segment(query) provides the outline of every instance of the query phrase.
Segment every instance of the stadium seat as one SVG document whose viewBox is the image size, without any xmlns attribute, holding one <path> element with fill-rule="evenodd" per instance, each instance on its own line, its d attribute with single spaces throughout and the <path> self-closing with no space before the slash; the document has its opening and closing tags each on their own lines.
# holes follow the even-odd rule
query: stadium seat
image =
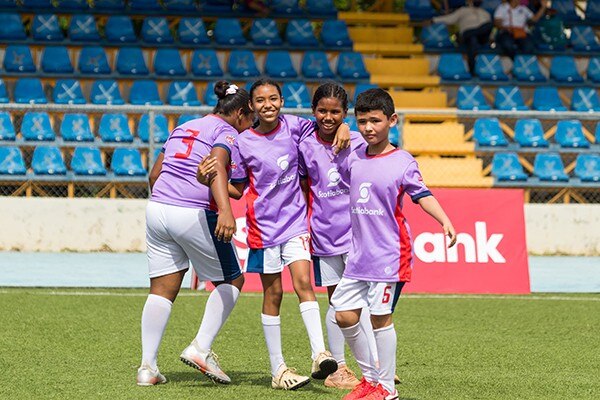
<svg viewBox="0 0 600 400">
<path fill-rule="evenodd" d="M 79 71 L 83 74 L 110 74 L 111 70 L 108 61 L 107 56 L 103 48 L 98 46 L 86 46 L 81 49 L 81 51 L 79 55 L 78 66 Z"/>
<path fill-rule="evenodd" d="M 22 154 L 20 149 L 16 147 L 11 146 L 9 147 L 0 147 L 0 175 L 25 175 L 27 170 Z"/>
<path fill-rule="evenodd" d="M 116 63 L 116 68 L 119 73 L 125 75 L 146 75 L 149 73 L 142 51 L 139 47 L 122 47 L 118 53 Z"/>
<path fill-rule="evenodd" d="M 4 69 L 8 72 L 36 72 L 36 67 L 34 64 L 31 52 L 28 46 L 22 45 L 8 45 L 5 50 L 3 63 Z"/>
<path fill-rule="evenodd" d="M 494 12 L 498 6 L 502 3 L 502 0 L 483 0 L 482 5 L 481 7 L 487 11 L 493 16 Z"/>
<path fill-rule="evenodd" d="M 516 55 L 514 61 L 512 73 L 516 80 L 526 82 L 545 82 L 547 79 L 542 73 L 536 56 L 532 55 Z"/>
<path fill-rule="evenodd" d="M 203 116 L 196 114 L 181 114 L 178 119 L 177 122 L 177 126 L 180 126 L 187 122 L 191 121 L 191 120 L 200 118 Z"/>
<path fill-rule="evenodd" d="M 552 9 L 556 10 L 559 16 L 567 23 L 576 23 L 581 21 L 580 17 L 577 14 L 575 9 L 574 0 L 552 0 Z"/>
<path fill-rule="evenodd" d="M 128 16 L 116 15 L 112 15 L 107 20 L 104 32 L 107 41 L 115 43 L 132 43 L 138 41 L 134 31 L 132 21 Z"/>
<path fill-rule="evenodd" d="M 132 83 L 130 90 L 130 95 L 129 102 L 134 105 L 162 105 L 163 103 L 160 97 L 158 90 L 158 86 L 154 80 L 137 80 Z"/>
<path fill-rule="evenodd" d="M 504 73 L 502 64 L 499 56 L 490 54 L 480 54 L 476 57 L 475 68 L 475 73 L 481 80 L 486 81 L 506 81 L 510 78 Z"/>
<path fill-rule="evenodd" d="M 107 172 L 103 162 L 101 153 L 99 148 L 94 146 L 87 146 L 83 147 L 76 147 L 74 150 L 70 166 L 75 175 L 93 176 L 106 175 Z"/>
<path fill-rule="evenodd" d="M 47 100 L 40 80 L 36 78 L 21 78 L 16 81 L 14 92 L 14 99 L 16 103 L 29 104 L 46 104 Z"/>
<path fill-rule="evenodd" d="M 235 49 L 230 52 L 227 69 L 230 74 L 234 77 L 257 77 L 261 75 L 257 67 L 254 55 L 251 51 L 247 50 L 239 50 Z"/>
<path fill-rule="evenodd" d="M 498 119 L 496 118 L 480 118 L 475 121 L 474 128 L 474 139 L 479 146 L 507 146 L 508 142 L 503 132 Z"/>
<path fill-rule="evenodd" d="M 22 20 L 20 15 L 16 13 L 0 13 L 0 40 L 4 41 L 19 40 L 23 40 L 27 39 L 23 25 Z"/>
<path fill-rule="evenodd" d="M 431 0 L 406 0 L 404 5 L 404 9 L 409 15 L 411 20 L 416 20 L 414 21 L 423 20 L 427 20 L 432 18 L 436 14 L 431 4 Z"/>
<path fill-rule="evenodd" d="M 377 85 L 369 83 L 357 83 L 355 86 L 353 96 L 351 100 L 351 104 L 355 104 L 357 96 L 361 93 L 367 90 L 378 87 Z"/>
<path fill-rule="evenodd" d="M 285 100 L 285 106 L 292 108 L 311 108 L 311 98 L 309 90 L 303 82 L 288 82 L 283 85 L 282 90 L 282 95 Z"/>
<path fill-rule="evenodd" d="M 48 113 L 44 112 L 28 112 L 24 114 L 21 129 L 21 134 L 24 140 L 29 141 L 53 141 L 56 139 L 56 135 L 53 129 Z"/>
<path fill-rule="evenodd" d="M 118 11 L 123 11 L 125 8 L 125 0 L 94 0 L 94 8 L 98 10 L 111 11 L 115 12 Z"/>
<path fill-rule="evenodd" d="M 139 11 L 143 12 L 160 11 L 161 7 L 159 0 L 129 0 L 128 2 L 129 6 L 132 11 Z"/>
<path fill-rule="evenodd" d="M 137 149 L 121 148 L 116 148 L 112 156 L 111 163 L 111 169 L 116 176 L 144 176 L 148 173 L 143 166 L 140 153 Z"/>
<path fill-rule="evenodd" d="M 48 10 L 53 8 L 52 0 L 22 0 L 21 2 L 21 6 L 26 9 L 31 9 L 35 10 L 44 9 Z"/>
<path fill-rule="evenodd" d="M 365 79 L 363 80 L 369 79 L 370 75 L 365 66 L 362 54 L 357 52 L 343 52 L 338 55 L 337 68 L 337 73 L 343 80 Z"/>
<path fill-rule="evenodd" d="M 158 143 L 162 143 L 166 141 L 169 135 L 168 122 L 166 117 L 162 114 L 155 114 L 154 126 L 153 131 L 154 142 Z M 149 116 L 148 114 L 143 114 L 139 122 L 137 130 L 137 136 L 145 143 L 149 142 L 150 131 Z"/>
<path fill-rule="evenodd" d="M 69 39 L 73 41 L 83 41 L 96 42 L 100 40 L 100 36 L 98 31 L 94 17 L 91 15 L 85 14 L 87 15 L 82 14 L 80 15 L 73 15 L 70 22 L 68 34 Z"/>
<path fill-rule="evenodd" d="M 311 22 L 305 19 L 295 19 L 289 21 L 286 28 L 285 37 L 290 46 L 295 47 L 315 47 L 320 44 L 314 34 Z"/>
<path fill-rule="evenodd" d="M 600 155 L 596 154 L 581 154 L 577 156 L 574 172 L 576 177 L 580 178 L 584 182 L 600 182 Z"/>
<path fill-rule="evenodd" d="M 351 40 L 346 22 L 342 20 L 324 20 L 322 28 L 320 34 L 321 42 L 327 47 L 335 48 L 338 47 L 352 47 L 353 41 Z"/>
<path fill-rule="evenodd" d="M 98 80 L 93 83 L 90 95 L 90 99 L 93 104 L 106 105 L 122 105 L 125 103 L 121 96 L 119 87 L 117 82 L 113 80 Z"/>
<path fill-rule="evenodd" d="M 589 61 L 587 69 L 587 79 L 595 83 L 600 83 L 600 57 L 594 57 L 589 59 Z"/>
<path fill-rule="evenodd" d="M 4 82 L 1 78 L 0 81 L 0 103 L 8 103 L 10 99 L 9 100 L 8 94 L 5 83 Z"/>
<path fill-rule="evenodd" d="M 490 110 L 491 108 L 487 102 L 479 85 L 463 85 L 459 87 L 457 94 L 457 107 L 462 110 Z"/>
<path fill-rule="evenodd" d="M 578 71 L 574 60 L 572 56 L 555 56 L 552 60 L 550 70 L 550 77 L 558 82 L 565 82 L 574 83 L 583 82 L 583 78 L 581 76 Z"/>
<path fill-rule="evenodd" d="M 569 179 L 568 175 L 564 171 L 564 166 L 561 158 L 558 153 L 538 153 L 535 158 L 534 163 L 534 169 L 533 173 L 542 181 L 568 181 Z"/>
<path fill-rule="evenodd" d="M 521 147 L 548 147 L 549 143 L 545 138 L 543 128 L 541 122 L 537 119 L 521 119 L 516 122 L 515 129 L 515 140 Z"/>
<path fill-rule="evenodd" d="M 454 45 L 450 39 L 450 35 L 446 25 L 441 23 L 435 23 L 428 26 L 423 27 L 420 36 L 420 40 L 424 47 L 428 50 L 441 50 L 454 49 Z"/>
<path fill-rule="evenodd" d="M 442 54 L 440 57 L 438 67 L 438 72 L 440 76 L 443 80 L 454 81 L 462 81 L 471 79 L 471 75 L 468 70 L 465 62 L 463 58 L 462 54 L 452 53 Z"/>
<path fill-rule="evenodd" d="M 576 111 L 587 112 L 596 111 L 594 112 L 600 111 L 600 100 L 597 93 L 595 89 L 591 88 L 574 88 L 572 96 L 571 105 L 571 110 Z"/>
<path fill-rule="evenodd" d="M 276 22 L 270 18 L 260 18 L 253 21 L 250 31 L 250 36 L 252 41 L 254 45 L 265 46 L 273 45 L 277 46 L 282 44 L 282 42 Z"/>
<path fill-rule="evenodd" d="M 239 20 L 234 18 L 221 18 L 217 20 L 214 30 L 214 34 L 215 40 L 217 44 L 222 45 L 237 46 L 246 44 L 246 39 L 244 36 Z"/>
<path fill-rule="evenodd" d="M 174 81 L 170 83 L 167 96 L 167 104 L 175 106 L 199 106 L 202 104 L 198 99 L 196 89 L 191 81 Z"/>
<path fill-rule="evenodd" d="M 155 53 L 154 58 L 154 71 L 157 76 L 183 76 L 187 74 L 182 62 L 178 48 L 158 48 Z"/>
<path fill-rule="evenodd" d="M 231 14 L 232 2 L 229 0 L 201 0 L 200 3 L 201 11 L 203 12 L 217 14 Z"/>
<path fill-rule="evenodd" d="M 61 41 L 65 38 L 59 26 L 58 19 L 56 15 L 52 14 L 39 14 L 34 16 L 32 24 L 32 36 L 34 40 L 47 41 Z"/>
<path fill-rule="evenodd" d="M 274 13 L 280 14 L 295 15 L 299 15 L 302 11 L 298 4 L 298 0 L 271 0 L 270 6 Z"/>
<path fill-rule="evenodd" d="M 74 70 L 67 48 L 63 46 L 46 46 L 43 51 L 41 59 L 41 68 L 45 73 L 66 74 L 71 74 Z"/>
<path fill-rule="evenodd" d="M 284 50 L 279 51 L 269 51 L 266 56 L 265 61 L 265 71 L 266 75 L 272 78 L 296 78 L 298 75 L 293 65 L 289 52 Z"/>
<path fill-rule="evenodd" d="M 85 104 L 86 102 L 80 84 L 77 80 L 71 79 L 61 79 L 56 81 L 53 91 L 53 99 L 54 103 L 61 104 Z"/>
<path fill-rule="evenodd" d="M 571 45 L 575 51 L 592 52 L 600 50 L 600 44 L 591 26 L 573 26 L 571 30 L 571 34 L 570 41 Z"/>
<path fill-rule="evenodd" d="M 63 140 L 69 142 L 85 142 L 94 141 L 94 136 L 91 130 L 88 114 L 65 114 L 61 123 L 60 129 L 60 133 Z"/>
<path fill-rule="evenodd" d="M 528 175 L 524 171 L 517 154 L 513 152 L 503 153 L 498 152 L 494 154 L 492 161 L 492 169 L 491 173 L 500 181 L 524 181 L 528 179 Z"/>
<path fill-rule="evenodd" d="M 529 110 L 529 107 L 525 105 L 521 92 L 518 86 L 502 86 L 497 89 L 495 96 L 494 108 L 500 110 L 524 111 Z"/>
<path fill-rule="evenodd" d="M 126 114 L 103 114 L 100 121 L 99 130 L 99 134 L 103 142 L 132 142 L 133 138 L 128 123 Z"/>
<path fill-rule="evenodd" d="M 203 101 L 203 103 L 207 105 L 213 107 L 217 105 L 218 99 L 215 93 L 214 92 L 214 88 L 215 82 L 208 82 L 204 92 Z"/>
<path fill-rule="evenodd" d="M 203 20 L 199 18 L 182 18 L 179 23 L 178 30 L 178 38 L 181 43 L 188 44 L 209 44 L 210 40 L 206 32 L 206 29 Z"/>
<path fill-rule="evenodd" d="M 212 49 L 199 49 L 194 51 L 191 62 L 191 68 L 193 75 L 207 77 L 219 77 L 223 76 L 223 71 L 220 65 L 216 51 Z"/>
<path fill-rule="evenodd" d="M 195 0 L 163 0 L 163 5 L 167 10 L 176 11 L 186 11 L 197 12 L 196 4 Z"/>
<path fill-rule="evenodd" d="M 302 63 L 302 73 L 305 78 L 312 79 L 331 79 L 335 77 L 331 70 L 326 53 L 321 51 L 305 51 Z"/>
<path fill-rule="evenodd" d="M 306 12 L 310 15 L 315 15 L 324 16 L 322 15 L 331 16 L 337 14 L 337 10 L 334 4 L 333 0 L 306 0 L 306 6 L 305 4 Z"/>
<path fill-rule="evenodd" d="M 89 9 L 89 5 L 87 0 L 56 0 L 56 8 L 61 9 L 72 11 L 83 11 Z"/>
<path fill-rule="evenodd" d="M 170 32 L 169 25 L 165 17 L 148 17 L 144 19 L 141 31 L 141 37 L 144 42 L 154 44 L 173 43 L 174 40 Z"/>
<path fill-rule="evenodd" d="M 562 147 L 567 148 L 589 148 L 590 144 L 583 132 L 583 128 L 581 122 L 578 120 L 560 120 L 556 126 L 556 132 L 554 138 L 557 143 Z"/>
<path fill-rule="evenodd" d="M 558 91 L 556 87 L 540 86 L 542 87 L 536 87 L 534 91 L 533 98 L 532 109 L 539 111 L 568 111 L 561 101 Z"/>
<path fill-rule="evenodd" d="M 585 3 L 587 3 L 585 13 L 585 19 L 586 23 L 591 23 L 597 25 L 600 21 L 600 0 L 589 0 Z"/>
<path fill-rule="evenodd" d="M 14 0 L 0 0 L 0 8 L 13 8 L 15 9 L 21 6 Z"/>
<path fill-rule="evenodd" d="M 10 114 L 7 112 L 0 112 L 0 140 L 7 141 L 12 141 L 16 140 L 16 134 L 12 120 Z"/>
</svg>

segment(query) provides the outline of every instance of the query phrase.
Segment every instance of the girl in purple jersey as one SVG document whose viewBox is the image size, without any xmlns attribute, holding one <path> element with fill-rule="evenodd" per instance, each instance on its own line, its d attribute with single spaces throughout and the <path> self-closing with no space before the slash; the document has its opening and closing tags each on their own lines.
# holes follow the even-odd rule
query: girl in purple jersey
<svg viewBox="0 0 600 400">
<path fill-rule="evenodd" d="M 214 339 L 234 307 L 244 281 L 234 247 L 230 242 L 236 224 L 230 207 L 227 178 L 230 168 L 238 163 L 234 145 L 238 134 L 252 125 L 253 113 L 249 106 L 249 96 L 246 91 L 221 80 L 215 86 L 215 93 L 219 99 L 212 114 L 188 122 L 174 129 L 169 136 L 150 174 L 151 198 L 147 207 L 147 250 L 150 281 L 150 293 L 143 309 L 141 322 L 142 362 L 137 375 L 137 385 L 150 386 L 166 382 L 166 378 L 159 372 L 157 365 L 157 353 L 175 300 L 190 262 L 200 279 L 212 281 L 216 287 L 207 300 L 204 316 L 196 337 L 180 356 L 183 362 L 199 370 L 217 383 L 229 383 L 230 379 L 221 369 L 211 348 Z M 219 161 L 217 177 L 211 182 L 210 189 L 199 184 L 196 177 L 198 163 L 210 153 Z"/>
</svg>

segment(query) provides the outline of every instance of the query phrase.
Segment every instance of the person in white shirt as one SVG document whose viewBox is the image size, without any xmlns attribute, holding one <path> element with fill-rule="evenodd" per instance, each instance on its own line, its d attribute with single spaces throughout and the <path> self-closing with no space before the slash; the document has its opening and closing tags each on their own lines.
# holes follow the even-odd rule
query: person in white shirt
<svg viewBox="0 0 600 400">
<path fill-rule="evenodd" d="M 533 40 L 529 32 L 528 26 L 536 23 L 544 14 L 546 10 L 546 3 L 542 0 L 540 9 L 535 14 L 528 8 L 520 4 L 520 0 L 511 0 L 498 6 L 494 13 L 494 24 L 498 31 L 496 37 L 496 43 L 503 54 L 513 58 L 517 52 L 524 54 L 533 54 L 534 50 Z"/>
</svg>

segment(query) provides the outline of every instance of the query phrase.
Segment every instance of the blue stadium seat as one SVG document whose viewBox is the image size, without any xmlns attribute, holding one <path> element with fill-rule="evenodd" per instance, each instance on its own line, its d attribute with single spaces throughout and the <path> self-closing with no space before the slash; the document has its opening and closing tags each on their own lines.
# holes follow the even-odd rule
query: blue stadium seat
<svg viewBox="0 0 600 400">
<path fill-rule="evenodd" d="M 53 8 L 52 0 L 22 0 L 21 3 L 23 8 L 28 9 L 32 9 L 36 10 L 43 9 L 49 9 Z"/>
<path fill-rule="evenodd" d="M 270 6 L 274 13 L 280 14 L 295 15 L 299 15 L 302 11 L 298 4 L 298 0 L 271 0 Z"/>
<path fill-rule="evenodd" d="M 139 11 L 143 12 L 154 11 L 161 11 L 161 6 L 158 0 L 129 0 L 128 2 L 129 6 L 132 11 Z"/>
<path fill-rule="evenodd" d="M 16 138 L 16 134 L 12 120 L 10 114 L 7 112 L 0 112 L 0 140 L 8 141 L 6 140 L 14 141 Z"/>
<path fill-rule="evenodd" d="M 191 62 L 191 68 L 193 75 L 207 77 L 219 77 L 223 76 L 223 71 L 220 65 L 216 51 L 212 49 L 199 49 L 194 51 Z"/>
<path fill-rule="evenodd" d="M 592 57 L 594 58 L 589 58 L 589 61 L 587 69 L 587 79 L 595 83 L 600 83 L 600 57 Z"/>
<path fill-rule="evenodd" d="M 499 55 L 487 54 L 481 54 L 476 57 L 475 68 L 475 72 L 479 79 L 486 81 L 506 81 L 510 78 L 504 73 L 502 64 Z"/>
<path fill-rule="evenodd" d="M 513 152 L 504 153 L 498 152 L 494 154 L 492 161 L 492 169 L 490 173 L 500 181 L 524 181 L 528 179 L 528 175 L 524 171 L 517 154 Z"/>
<path fill-rule="evenodd" d="M 295 19 L 289 21 L 286 28 L 285 37 L 290 46 L 295 47 L 315 47 L 319 45 L 318 41 L 314 34 L 311 22 L 305 19 Z"/>
<path fill-rule="evenodd" d="M 174 40 L 170 32 L 169 25 L 165 17 L 148 17 L 144 19 L 141 31 L 141 36 L 143 41 L 147 43 L 151 43 L 156 44 L 161 43 L 173 43 Z"/>
<path fill-rule="evenodd" d="M 283 50 L 281 51 L 269 51 L 266 56 L 265 63 L 265 72 L 269 77 L 276 78 L 296 78 L 298 75 L 292 63 L 290 55 L 288 51 Z"/>
<path fill-rule="evenodd" d="M 545 82 L 547 79 L 542 73 L 536 56 L 532 55 L 516 55 L 514 61 L 512 73 L 516 80 L 526 82 Z"/>
<path fill-rule="evenodd" d="M 463 58 L 462 54 L 452 53 L 440 55 L 438 67 L 438 72 L 443 80 L 454 81 L 463 81 L 471 79 L 471 75 L 468 70 L 464 59 Z"/>
<path fill-rule="evenodd" d="M 21 78 L 16 81 L 14 92 L 14 99 L 16 103 L 29 104 L 47 104 L 47 99 L 43 89 L 42 84 L 40 80 L 36 78 Z"/>
<path fill-rule="evenodd" d="M 302 73 L 305 78 L 312 79 L 331 79 L 335 77 L 331 70 L 326 53 L 321 51 L 305 51 L 302 63 Z"/>
<path fill-rule="evenodd" d="M 177 122 L 177 126 L 183 125 L 183 124 L 192 120 L 195 119 L 201 118 L 203 116 L 196 114 L 181 114 L 178 119 Z"/>
<path fill-rule="evenodd" d="M 246 39 L 244 36 L 239 20 L 234 18 L 221 18 L 216 21 L 214 31 L 214 35 L 216 43 L 220 45 L 224 45 L 237 46 L 246 44 Z"/>
<path fill-rule="evenodd" d="M 154 56 L 154 71 L 157 76 L 183 76 L 187 74 L 182 62 L 178 48 L 158 48 Z"/>
<path fill-rule="evenodd" d="M 579 177 L 583 182 L 600 182 L 600 155 L 596 154 L 579 154 L 576 160 L 576 165 L 574 170 L 575 176 Z"/>
<path fill-rule="evenodd" d="M 118 176 L 144 176 L 148 173 L 143 166 L 140 153 L 137 149 L 121 148 L 116 148 L 112 156 L 111 163 L 111 170 Z"/>
<path fill-rule="evenodd" d="M 110 74 L 111 70 L 108 61 L 107 56 L 103 48 L 98 46 L 86 46 L 81 49 L 81 51 L 79 55 L 78 68 L 82 74 Z"/>
<path fill-rule="evenodd" d="M 352 39 L 350 37 L 347 25 L 345 21 L 341 20 L 324 20 L 322 28 L 320 34 L 321 42 L 327 47 L 352 47 L 353 43 Z"/>
<path fill-rule="evenodd" d="M 306 85 L 302 82 L 288 82 L 283 85 L 282 90 L 282 95 L 285 100 L 285 106 L 292 108 L 311 108 L 311 98 L 310 93 Z"/>
<path fill-rule="evenodd" d="M 463 85 L 459 87 L 457 94 L 457 107 L 462 110 L 490 110 L 491 106 L 487 102 L 479 85 Z"/>
<path fill-rule="evenodd" d="M 585 19 L 586 23 L 590 23 L 596 25 L 600 22 L 600 0 L 588 0 L 585 12 Z"/>
<path fill-rule="evenodd" d="M 178 11 L 189 11 L 196 12 L 197 10 L 196 4 L 195 0 L 163 0 L 163 5 L 167 10 Z"/>
<path fill-rule="evenodd" d="M 132 83 L 130 90 L 130 95 L 129 102 L 134 105 L 162 105 L 163 103 L 160 97 L 158 90 L 158 86 L 154 80 L 137 80 Z"/>
<path fill-rule="evenodd" d="M 228 0 L 200 0 L 201 11 L 206 13 L 221 14 L 231 14 L 232 8 L 232 1 Z"/>
<path fill-rule="evenodd" d="M 85 104 L 86 102 L 80 84 L 77 80 L 71 79 L 60 79 L 56 81 L 53 91 L 53 99 L 54 103 L 61 104 Z"/>
<path fill-rule="evenodd" d="M 131 142 L 134 140 L 130 130 L 126 114 L 103 114 L 100 121 L 99 130 L 99 134 L 103 142 Z"/>
<path fill-rule="evenodd" d="M 564 171 L 564 166 L 561 158 L 558 153 L 538 153 L 535 158 L 534 163 L 534 169 L 533 173 L 542 181 L 568 181 L 569 179 L 568 175 Z"/>
<path fill-rule="evenodd" d="M 215 93 L 214 92 L 214 88 L 215 82 L 208 82 L 204 91 L 203 102 L 205 105 L 213 107 L 217 105 L 218 99 Z"/>
<path fill-rule="evenodd" d="M 474 139 L 479 146 L 493 146 L 498 147 L 503 146 L 507 146 L 508 142 L 503 132 L 498 119 L 496 118 L 480 118 L 475 121 L 474 128 Z"/>
<path fill-rule="evenodd" d="M 305 6 L 306 10 L 309 15 L 324 15 L 328 16 L 337 15 L 337 10 L 334 4 L 333 0 L 306 0 L 306 4 Z"/>
<path fill-rule="evenodd" d="M 94 0 L 94 8 L 98 10 L 109 11 L 121 11 L 125 10 L 125 0 Z"/>
<path fill-rule="evenodd" d="M 351 103 L 354 104 L 356 101 L 357 96 L 361 93 L 367 90 L 379 87 L 375 84 L 367 83 L 356 83 L 354 91 L 352 101 Z"/>
<path fill-rule="evenodd" d="M 94 17 L 91 15 L 85 14 L 78 15 L 76 14 L 71 17 L 68 34 L 69 39 L 73 41 L 83 41 L 96 42 L 100 40 L 100 36 L 98 31 Z"/>
<path fill-rule="evenodd" d="M 1 78 L 0 81 L 0 103 L 8 103 L 9 101 L 8 93 L 4 82 Z"/>
<path fill-rule="evenodd" d="M 591 88 L 574 88 L 572 96 L 571 105 L 571 109 L 574 111 L 580 111 L 585 112 L 596 111 L 594 112 L 600 111 L 600 99 L 595 89 Z"/>
<path fill-rule="evenodd" d="M 529 110 L 529 107 L 525 105 L 521 92 L 518 86 L 502 86 L 497 89 L 495 96 L 494 108 L 500 110 L 524 111 Z"/>
<path fill-rule="evenodd" d="M 11 8 L 15 9 L 21 6 L 19 5 L 15 0 L 0 0 L 0 8 Z"/>
<path fill-rule="evenodd" d="M 72 157 L 70 167 L 75 175 L 94 176 L 99 176 L 106 175 L 107 172 L 103 162 L 101 153 L 99 148 L 94 146 L 87 146 L 83 147 L 81 146 L 75 148 Z"/>
<path fill-rule="evenodd" d="M 553 87 L 544 86 L 542 87 L 536 87 L 534 91 L 533 98 L 533 102 L 532 106 L 534 110 L 541 111 L 568 111 L 561 101 L 557 88 Z"/>
<path fill-rule="evenodd" d="M 60 132 L 62 139 L 69 142 L 83 142 L 94 141 L 94 136 L 91 130 L 88 114 L 65 114 L 61 123 Z"/>
<path fill-rule="evenodd" d="M 260 18 L 253 21 L 250 31 L 250 35 L 252 42 L 256 45 L 262 45 L 266 46 L 271 45 L 281 45 L 282 42 L 276 22 L 270 18 Z"/>
<path fill-rule="evenodd" d="M 155 114 L 154 126 L 153 131 L 154 138 L 154 142 L 158 143 L 162 143 L 166 141 L 169 135 L 168 125 L 168 121 L 166 117 L 162 114 Z M 144 143 L 148 143 L 150 134 L 149 133 L 150 127 L 148 114 L 143 114 L 139 122 L 137 130 L 137 135 Z"/>
<path fill-rule="evenodd" d="M 54 146 L 38 146 L 34 149 L 31 166 L 36 175 L 65 175 L 67 171 L 62 155 L 58 147 Z"/>
<path fill-rule="evenodd" d="M 20 149 L 16 147 L 11 146 L 9 147 L 0 147 L 0 175 L 25 175 L 27 170 L 22 154 Z"/>
<path fill-rule="evenodd" d="M 20 45 L 8 45 L 5 50 L 3 65 L 5 70 L 8 72 L 36 72 L 36 67 L 34 64 L 31 52 L 28 46 Z"/>
<path fill-rule="evenodd" d="M 600 50 L 600 44 L 591 26 L 573 26 L 571 29 L 571 34 L 570 41 L 571 45 L 575 51 L 591 52 Z"/>
<path fill-rule="evenodd" d="M 228 62 L 228 72 L 234 77 L 257 77 L 261 75 L 256 65 L 254 55 L 251 51 L 247 50 L 236 50 L 231 50 Z"/>
<path fill-rule="evenodd" d="M 450 38 L 450 35 L 446 25 L 441 23 L 435 23 L 428 26 L 423 27 L 420 36 L 420 40 L 424 47 L 428 50 L 439 50 L 454 49 L 454 45 Z"/>
<path fill-rule="evenodd" d="M 56 15 L 52 14 L 39 14 L 34 17 L 32 24 L 32 35 L 34 40 L 49 41 L 61 41 L 65 38 L 59 26 L 58 19 Z"/>
<path fill-rule="evenodd" d="M 357 119 L 353 116 L 347 116 L 344 120 L 344 122 L 348 124 L 349 126 L 350 131 L 354 131 L 359 132 L 356 120 Z"/>
<path fill-rule="evenodd" d="M 426 20 L 430 19 L 435 15 L 435 11 L 432 6 L 430 0 L 406 0 L 404 5 L 404 9 L 409 15 L 411 20 Z"/>
<path fill-rule="evenodd" d="M 182 18 L 179 23 L 178 30 L 178 38 L 181 43 L 188 44 L 209 44 L 210 40 L 206 32 L 206 29 L 203 20 L 199 18 Z"/>
<path fill-rule="evenodd" d="M 339 54 L 337 64 L 337 73 L 343 80 L 352 80 L 357 79 L 366 80 L 371 77 L 364 64 L 362 53 L 352 52 L 343 52 Z"/>
<path fill-rule="evenodd" d="M 595 142 L 596 144 L 600 144 L 600 124 L 597 124 L 595 134 Z"/>
<path fill-rule="evenodd" d="M 583 132 L 583 128 L 581 122 L 578 120 L 562 120 L 557 123 L 555 136 L 554 137 L 555 141 L 562 147 L 569 148 L 589 148 L 590 144 Z"/>
<path fill-rule="evenodd" d="M 13 40 L 23 40 L 27 38 L 25 32 L 20 15 L 16 13 L 0 13 L 0 40 L 6 41 Z"/>
<path fill-rule="evenodd" d="M 127 16 L 117 15 L 113 15 L 108 18 L 106 23 L 105 30 L 105 34 L 107 41 L 115 43 L 129 43 L 136 42 L 137 38 L 134 31 L 133 26 L 131 19 Z"/>
<path fill-rule="evenodd" d="M 44 112 L 28 112 L 24 114 L 21 129 L 21 133 L 24 140 L 31 141 L 53 141 L 56 139 L 56 135 L 52 126 L 48 113 Z"/>
<path fill-rule="evenodd" d="M 41 59 L 41 69 L 46 73 L 69 74 L 73 73 L 74 69 L 70 59 L 69 53 L 66 47 L 62 46 L 46 46 L 43 51 Z"/>
<path fill-rule="evenodd" d="M 116 62 L 116 68 L 119 73 L 123 75 L 147 75 L 149 71 L 148 70 L 141 48 L 137 47 L 124 47 L 119 50 Z"/>
<path fill-rule="evenodd" d="M 552 60 L 550 70 L 550 77 L 559 82 L 567 82 L 572 83 L 583 82 L 583 79 L 577 70 L 577 69 L 573 56 L 555 56 Z"/>
<path fill-rule="evenodd" d="M 515 129 L 515 140 L 521 147 L 548 147 L 549 143 L 545 138 L 543 128 L 541 122 L 537 119 L 521 119 L 516 122 Z"/>
<path fill-rule="evenodd" d="M 113 80 L 98 80 L 93 83 L 90 95 L 90 99 L 92 104 L 106 105 L 122 105 L 125 103 L 121 96 L 119 87 L 117 82 Z"/>
<path fill-rule="evenodd" d="M 502 0 L 483 0 L 481 7 L 487 11 L 493 16 L 494 12 L 498 6 L 502 3 Z"/>
<path fill-rule="evenodd" d="M 581 21 L 580 17 L 576 13 L 574 2 L 573 0 L 552 0 L 552 9 L 556 10 L 558 14 L 565 22 L 570 23 L 576 23 Z"/>
<path fill-rule="evenodd" d="M 77 11 L 89 10 L 89 5 L 87 0 L 57 0 L 55 7 L 62 10 Z"/>
</svg>

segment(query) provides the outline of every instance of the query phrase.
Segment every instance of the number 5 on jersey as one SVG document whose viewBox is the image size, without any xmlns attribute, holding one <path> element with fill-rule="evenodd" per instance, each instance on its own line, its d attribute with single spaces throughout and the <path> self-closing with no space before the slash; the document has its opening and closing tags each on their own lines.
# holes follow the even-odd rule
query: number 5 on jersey
<svg viewBox="0 0 600 400">
<path fill-rule="evenodd" d="M 391 299 L 391 295 L 390 291 L 391 291 L 392 287 L 391 285 L 387 285 L 384 290 L 382 298 L 382 304 L 385 304 L 389 303 Z"/>
</svg>

